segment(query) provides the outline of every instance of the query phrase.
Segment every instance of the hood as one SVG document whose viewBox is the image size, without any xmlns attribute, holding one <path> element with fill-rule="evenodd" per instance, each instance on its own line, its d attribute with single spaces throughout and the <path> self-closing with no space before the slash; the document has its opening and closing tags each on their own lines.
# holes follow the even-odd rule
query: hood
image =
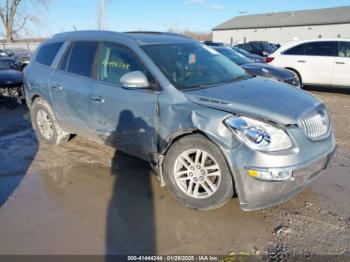
<svg viewBox="0 0 350 262">
<path fill-rule="evenodd" d="M 267 64 L 259 63 L 248 63 L 250 64 L 245 64 L 240 66 L 250 75 L 255 76 L 272 77 L 273 77 L 279 80 L 286 80 L 290 79 L 295 78 L 295 77 L 294 73 L 286 69 L 272 66 Z"/>
<path fill-rule="evenodd" d="M 11 69 L 7 69 L 5 70 L 0 70 L 0 86 L 15 86 L 22 85 L 23 81 L 23 76 L 21 72 Z"/>
<path fill-rule="evenodd" d="M 259 77 L 253 77 L 245 80 L 220 86 L 183 92 L 189 100 L 195 103 L 236 114 L 240 114 L 265 119 L 283 125 L 296 124 L 301 115 L 312 110 L 322 102 L 310 94 L 304 91 L 279 82 Z"/>
</svg>

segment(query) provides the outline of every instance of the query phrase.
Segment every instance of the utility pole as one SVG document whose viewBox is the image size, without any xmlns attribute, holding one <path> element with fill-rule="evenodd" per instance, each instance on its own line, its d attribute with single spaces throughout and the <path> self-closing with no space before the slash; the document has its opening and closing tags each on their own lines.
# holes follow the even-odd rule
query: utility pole
<svg viewBox="0 0 350 262">
<path fill-rule="evenodd" d="M 98 28 L 99 30 L 103 30 L 105 25 L 104 26 L 105 14 L 105 0 L 101 0 L 99 1 L 99 5 L 98 22 Z"/>
</svg>

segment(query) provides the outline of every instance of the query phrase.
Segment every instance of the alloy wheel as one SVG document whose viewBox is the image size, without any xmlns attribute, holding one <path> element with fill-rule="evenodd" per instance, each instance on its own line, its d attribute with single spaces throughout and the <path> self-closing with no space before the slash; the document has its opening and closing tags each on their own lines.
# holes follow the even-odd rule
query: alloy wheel
<svg viewBox="0 0 350 262">
<path fill-rule="evenodd" d="M 175 162 L 174 167 L 174 174 L 176 183 L 183 192 L 187 195 L 194 198 L 199 199 L 203 199 L 208 198 L 214 194 L 218 190 L 221 180 L 221 171 L 219 166 L 215 158 L 205 151 L 200 149 L 193 149 L 182 152 L 178 157 Z"/>
</svg>

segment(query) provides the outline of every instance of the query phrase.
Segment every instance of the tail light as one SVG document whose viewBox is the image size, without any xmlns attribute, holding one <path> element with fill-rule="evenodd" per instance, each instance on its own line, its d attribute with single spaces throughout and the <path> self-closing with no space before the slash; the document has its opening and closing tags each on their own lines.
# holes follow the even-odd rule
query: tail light
<svg viewBox="0 0 350 262">
<path fill-rule="evenodd" d="M 274 57 L 266 57 L 265 62 L 268 63 L 272 62 L 274 59 Z"/>
</svg>

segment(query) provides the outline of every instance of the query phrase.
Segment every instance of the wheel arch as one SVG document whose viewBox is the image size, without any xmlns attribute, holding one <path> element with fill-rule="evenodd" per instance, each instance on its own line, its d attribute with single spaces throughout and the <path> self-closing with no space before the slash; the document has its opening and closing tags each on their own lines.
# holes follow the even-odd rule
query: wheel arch
<svg viewBox="0 0 350 262">
<path fill-rule="evenodd" d="M 301 75 L 298 70 L 294 69 L 296 68 L 289 67 L 285 67 L 285 69 L 289 70 L 295 73 L 296 73 L 299 78 L 301 86 L 302 84 L 303 86 L 303 80 Z"/>
<path fill-rule="evenodd" d="M 233 171 L 230 165 L 226 155 L 220 145 L 213 140 L 208 134 L 199 129 L 187 129 L 183 130 L 179 130 L 175 131 L 172 135 L 170 135 L 165 147 L 163 149 L 159 155 L 158 171 L 159 178 L 161 182 L 161 186 L 166 186 L 163 175 L 163 161 L 165 157 L 165 156 L 173 144 L 174 144 L 179 140 L 190 135 L 198 134 L 201 135 L 207 139 L 216 146 L 221 153 L 226 163 L 231 174 L 232 181 L 233 185 L 234 195 L 238 195 L 238 192 L 236 186 L 236 175 Z"/>
</svg>

